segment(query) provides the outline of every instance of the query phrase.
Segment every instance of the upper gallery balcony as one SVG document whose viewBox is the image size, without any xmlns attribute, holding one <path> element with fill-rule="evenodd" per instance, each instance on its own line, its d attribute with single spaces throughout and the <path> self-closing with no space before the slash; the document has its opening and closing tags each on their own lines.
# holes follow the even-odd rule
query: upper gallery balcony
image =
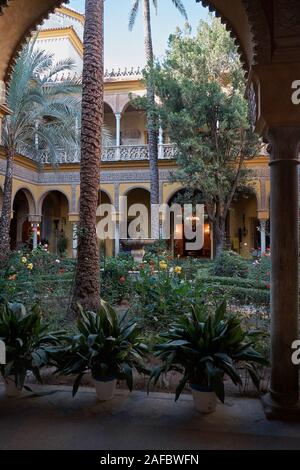
<svg viewBox="0 0 300 470">
<path fill-rule="evenodd" d="M 135 161 L 145 161 L 149 160 L 148 145 L 122 145 L 120 146 L 113 146 L 103 147 L 101 162 Z M 158 154 L 159 160 L 171 160 L 175 158 L 176 150 L 174 144 L 160 144 L 158 147 Z M 55 163 L 60 164 L 65 164 L 80 163 L 80 152 L 76 152 L 72 154 L 61 153 Z M 43 164 L 50 164 L 52 163 L 47 153 L 45 153 L 39 158 L 39 162 Z"/>
</svg>

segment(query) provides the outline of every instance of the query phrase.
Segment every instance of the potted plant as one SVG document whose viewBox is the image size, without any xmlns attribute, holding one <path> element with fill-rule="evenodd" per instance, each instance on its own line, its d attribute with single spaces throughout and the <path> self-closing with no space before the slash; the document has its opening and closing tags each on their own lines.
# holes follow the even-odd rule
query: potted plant
<svg viewBox="0 0 300 470">
<path fill-rule="evenodd" d="M 41 310 L 35 305 L 28 314 L 24 305 L 17 303 L 8 303 L 4 301 L 0 303 L 0 340 L 4 342 L 6 351 L 6 364 L 0 365 L 0 372 L 4 380 L 7 397 L 15 397 L 21 394 L 24 387 L 28 389 L 24 384 L 28 372 L 31 371 L 39 383 L 42 383 L 40 372 L 41 367 L 48 365 L 50 361 L 50 355 L 58 345 L 63 333 L 63 332 L 48 333 L 48 325 L 42 323 Z"/>
<path fill-rule="evenodd" d="M 264 357 L 253 348 L 258 332 L 248 334 L 242 329 L 240 319 L 236 316 L 227 314 L 226 302 L 223 302 L 212 314 L 207 304 L 203 304 L 197 308 L 193 307 L 191 314 L 181 316 L 175 324 L 171 326 L 168 332 L 161 335 L 164 341 L 155 347 L 155 355 L 162 360 L 162 364 L 154 369 L 151 374 L 149 384 L 152 381 L 157 382 L 161 374 L 173 370 L 181 372 L 183 376 L 176 390 L 176 402 L 188 383 L 191 388 L 196 409 L 203 413 L 210 413 L 215 411 L 218 397 L 223 404 L 225 400 L 224 376 L 228 375 L 235 385 L 242 384 L 242 379 L 238 370 L 244 369 L 248 371 L 256 387 L 259 388 L 260 379 L 257 365 L 266 365 L 267 363 Z"/>
<path fill-rule="evenodd" d="M 140 339 L 140 332 L 135 321 L 126 321 L 127 314 L 119 315 L 107 302 L 101 301 L 101 306 L 98 312 L 86 312 L 80 309 L 80 317 L 77 324 L 78 333 L 68 338 L 66 347 L 59 353 L 57 373 L 61 375 L 77 375 L 73 387 L 73 397 L 76 394 L 84 374 L 90 372 L 93 379 L 98 399 L 103 402 L 112 399 L 115 391 L 117 380 L 126 380 L 129 391 L 133 389 L 133 367 L 142 372 L 146 372 L 143 363 L 143 356 L 147 349 Z"/>
</svg>

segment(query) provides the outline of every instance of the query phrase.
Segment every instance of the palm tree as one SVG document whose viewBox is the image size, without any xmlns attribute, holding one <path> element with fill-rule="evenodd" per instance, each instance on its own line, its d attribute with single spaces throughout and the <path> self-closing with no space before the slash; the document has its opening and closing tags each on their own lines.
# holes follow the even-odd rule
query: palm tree
<svg viewBox="0 0 300 470">
<path fill-rule="evenodd" d="M 103 61 L 104 33 L 104 0 L 86 0 L 85 11 L 84 45 L 82 87 L 81 149 L 80 183 L 80 218 L 78 234 L 78 241 L 77 262 L 74 291 L 72 302 L 72 310 L 75 314 L 79 303 L 84 309 L 98 311 L 100 304 L 100 271 L 99 252 L 96 231 L 96 216 L 100 178 L 101 145 L 104 107 L 103 99 L 104 65 Z"/>
<path fill-rule="evenodd" d="M 159 204 L 159 181 L 158 158 L 158 127 L 157 116 L 155 110 L 155 91 L 152 76 L 152 72 L 154 64 L 153 42 L 152 38 L 151 21 L 150 0 L 132 0 L 132 6 L 129 17 L 129 29 L 132 30 L 134 26 L 141 2 L 143 5 L 144 36 L 145 56 L 147 64 L 147 96 L 148 102 L 147 117 L 148 141 L 150 168 L 151 204 L 154 205 Z M 183 17 L 187 19 L 187 14 L 182 0 L 171 0 L 175 7 L 181 13 Z M 158 221 L 152 218 L 152 225 L 153 223 L 157 226 L 152 228 L 152 233 L 154 233 L 156 238 L 158 238 Z M 157 0 L 152 0 L 153 6 L 157 12 Z"/>
<path fill-rule="evenodd" d="M 47 152 L 51 161 L 55 162 L 58 155 L 74 138 L 71 124 L 74 120 L 74 115 L 79 109 L 78 101 L 70 95 L 74 90 L 74 84 L 69 81 L 59 82 L 52 86 L 48 86 L 49 82 L 54 81 L 57 74 L 72 70 L 74 63 L 70 60 L 54 63 L 53 56 L 35 48 L 36 41 L 32 40 L 24 47 L 16 62 L 8 89 L 7 98 L 7 104 L 13 114 L 6 117 L 3 124 L 2 133 L 2 141 L 6 155 L 6 169 L 2 210 L 0 220 L 0 261 L 5 262 L 10 254 L 10 229 L 14 159 L 17 152 L 39 161 L 40 157 Z"/>
</svg>

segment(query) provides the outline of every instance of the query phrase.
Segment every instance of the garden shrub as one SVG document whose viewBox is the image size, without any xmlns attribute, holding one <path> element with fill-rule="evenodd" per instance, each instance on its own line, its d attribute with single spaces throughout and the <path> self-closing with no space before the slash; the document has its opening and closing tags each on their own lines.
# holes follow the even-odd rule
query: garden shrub
<svg viewBox="0 0 300 470">
<path fill-rule="evenodd" d="M 138 317 L 145 328 L 151 331 L 157 331 L 169 324 L 169 322 L 188 308 L 191 308 L 191 299 L 193 295 L 194 289 L 193 283 L 186 280 L 180 266 L 170 269 L 166 262 L 161 261 L 158 273 L 147 266 L 141 271 L 139 276 L 135 279 L 133 284 L 134 292 L 134 297 L 131 308 L 131 313 Z"/>
<path fill-rule="evenodd" d="M 269 307 L 270 303 L 270 290 L 263 284 L 256 284 L 255 282 L 242 279 L 233 279 L 213 277 L 211 278 L 199 278 L 197 282 L 200 289 L 205 286 L 209 286 L 211 292 L 214 297 L 218 299 L 221 296 L 225 296 L 232 303 L 237 303 L 243 305 L 252 305 L 262 307 Z"/>
<path fill-rule="evenodd" d="M 167 242 L 164 240 L 157 240 L 151 245 L 146 246 L 145 249 L 144 261 L 154 261 L 159 260 L 157 261 L 163 260 L 170 261 L 174 258 L 172 253 L 168 248 Z"/>
<path fill-rule="evenodd" d="M 4 270 L 1 271 L 1 274 L 9 279 L 16 278 L 23 280 L 29 279 L 30 276 L 34 275 L 61 274 L 74 271 L 75 264 L 75 260 L 67 259 L 61 259 L 58 255 L 50 253 L 47 248 L 47 246 L 38 246 L 35 250 L 31 251 L 26 250 L 26 249 L 13 252 L 8 261 Z"/>
<path fill-rule="evenodd" d="M 264 290 L 268 289 L 265 282 L 260 282 L 254 279 L 244 278 L 232 278 L 213 276 L 208 277 L 198 273 L 197 279 L 205 281 L 206 284 L 220 284 L 224 286 L 233 286 L 239 288 L 256 289 L 260 289 Z"/>
<path fill-rule="evenodd" d="M 246 278 L 248 274 L 248 268 L 249 270 L 248 262 L 243 258 L 235 252 L 226 250 L 224 250 L 216 259 L 213 264 L 212 269 L 211 267 L 210 273 L 216 276 L 225 277 L 239 277 Z"/>
<path fill-rule="evenodd" d="M 114 305 L 115 305 L 128 298 L 131 289 L 132 281 L 129 271 L 133 269 L 134 263 L 131 257 L 126 256 L 122 256 L 117 258 L 106 258 L 103 268 L 101 271 L 101 295 L 104 300 Z"/>
<path fill-rule="evenodd" d="M 264 282 L 268 287 L 270 284 L 271 261 L 271 258 L 270 253 L 267 253 L 261 257 L 257 258 L 252 264 L 249 271 L 249 278 L 257 281 Z"/>
</svg>

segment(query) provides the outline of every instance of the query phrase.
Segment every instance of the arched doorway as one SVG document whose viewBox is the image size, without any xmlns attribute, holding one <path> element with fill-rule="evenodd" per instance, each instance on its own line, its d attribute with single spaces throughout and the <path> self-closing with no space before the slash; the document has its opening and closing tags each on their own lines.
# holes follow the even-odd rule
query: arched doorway
<svg viewBox="0 0 300 470">
<path fill-rule="evenodd" d="M 108 133 L 110 138 L 108 139 L 104 139 L 104 146 L 115 145 L 116 135 L 116 119 L 113 110 L 110 105 L 105 102 L 104 105 L 104 125 Z"/>
<path fill-rule="evenodd" d="M 71 255 L 72 247 L 72 225 L 68 222 L 69 210 L 69 205 L 67 197 L 59 191 L 55 190 L 49 192 L 43 196 L 41 210 L 42 214 L 41 235 L 41 244 L 47 244 L 50 252 L 60 255 L 66 254 Z"/>
<path fill-rule="evenodd" d="M 170 223 L 171 227 L 171 234 L 169 244 L 169 248 L 175 257 L 179 256 L 182 257 L 192 257 L 210 259 L 212 254 L 212 246 L 211 227 L 206 210 L 205 209 L 204 226 L 204 241 L 202 249 L 197 251 L 187 251 L 187 241 L 185 234 L 182 213 L 177 221 L 173 212 L 171 212 L 171 219 Z M 189 200 L 189 196 L 186 190 L 183 189 L 176 192 L 170 199 L 168 204 L 171 208 L 173 204 L 179 204 L 183 208 L 183 204 L 201 204 L 201 195 L 196 193 L 191 196 L 191 200 Z M 195 221 L 196 223 L 196 216 Z"/>
<path fill-rule="evenodd" d="M 147 128 L 146 121 L 146 114 L 144 111 L 136 109 L 131 103 L 127 103 L 129 104 L 124 108 L 122 115 L 121 128 L 121 145 L 130 146 L 139 146 L 144 145 L 148 143 L 147 132 L 144 130 Z"/>
<path fill-rule="evenodd" d="M 101 258 L 114 256 L 113 255 L 114 249 L 114 243 L 113 239 L 100 239 L 99 241 L 100 255 Z M 99 190 L 98 197 L 98 211 L 101 206 L 109 205 L 112 203 L 110 198 L 108 194 L 104 191 L 103 190 Z M 96 223 L 97 224 L 107 215 L 105 214 L 102 216 L 97 216 Z"/>
<path fill-rule="evenodd" d="M 254 252 L 259 250 L 261 242 L 260 225 L 257 214 L 258 206 L 256 194 L 250 189 L 246 189 L 238 193 L 234 201 L 230 210 L 229 221 L 229 232 L 231 243 L 231 248 L 244 257 L 249 258 Z"/>
<path fill-rule="evenodd" d="M 141 222 L 137 227 L 137 237 L 139 238 L 146 239 L 151 237 L 151 212 L 150 193 L 147 189 L 143 188 L 133 188 L 127 192 L 127 237 L 132 238 L 130 235 L 130 229 L 134 226 L 130 224 L 137 218 L 139 218 Z M 135 205 L 139 205 L 143 206 L 143 214 L 139 211 L 133 211 Z"/>
<path fill-rule="evenodd" d="M 11 221 L 10 230 L 11 250 L 16 250 L 20 249 L 25 246 L 32 248 L 32 235 L 31 224 L 29 221 L 29 216 L 31 207 L 34 203 L 33 202 L 33 198 L 31 194 L 28 190 L 24 189 L 19 189 L 14 197 L 13 206 L 13 217 Z"/>
</svg>

